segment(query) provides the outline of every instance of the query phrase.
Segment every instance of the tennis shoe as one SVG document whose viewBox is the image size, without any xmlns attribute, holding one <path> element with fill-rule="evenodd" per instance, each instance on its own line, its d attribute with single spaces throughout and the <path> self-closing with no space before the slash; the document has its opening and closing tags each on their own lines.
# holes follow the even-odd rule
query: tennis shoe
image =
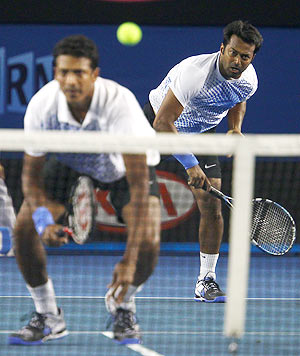
<svg viewBox="0 0 300 356">
<path fill-rule="evenodd" d="M 140 344 L 141 342 L 140 328 L 135 315 L 132 311 L 123 309 L 122 308 L 118 308 L 115 315 L 112 316 L 113 324 L 113 336 L 115 341 L 120 344 Z"/>
<path fill-rule="evenodd" d="M 51 314 L 53 313 L 42 314 L 35 312 L 32 313 L 31 318 L 27 325 L 20 329 L 20 330 L 13 333 L 9 336 L 8 343 L 12 345 L 41 345 L 47 341 L 55 339 L 59 339 L 69 334 L 66 329 L 66 325 L 62 309 L 59 309 L 59 314 L 57 315 Z"/>
<path fill-rule="evenodd" d="M 206 277 L 202 280 L 197 280 L 196 286 L 195 289 L 195 295 L 194 300 L 197 301 L 212 303 L 222 303 L 226 302 L 226 298 L 225 293 L 223 293 L 219 286 L 213 278 L 209 277 Z"/>
<path fill-rule="evenodd" d="M 133 296 L 126 302 L 118 303 L 115 298 L 112 294 L 113 290 L 111 287 L 107 292 L 105 296 L 105 305 L 107 310 L 111 315 L 115 316 L 118 308 L 129 310 L 135 314 L 136 312 L 136 308 L 135 299 Z"/>
</svg>

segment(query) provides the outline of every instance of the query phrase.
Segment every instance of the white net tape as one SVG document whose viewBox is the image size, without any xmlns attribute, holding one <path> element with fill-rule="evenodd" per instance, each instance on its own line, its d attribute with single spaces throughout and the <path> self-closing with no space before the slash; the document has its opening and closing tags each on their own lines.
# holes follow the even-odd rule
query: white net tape
<svg viewBox="0 0 300 356">
<path fill-rule="evenodd" d="M 21 130 L 2 129 L 0 132 L 0 150 L 9 151 L 23 151 L 25 148 L 34 150 L 53 152 L 59 150 L 59 152 L 79 152 L 83 153 L 112 152 L 142 153 L 149 149 L 158 149 L 162 154 L 183 153 L 193 152 L 195 154 L 212 154 L 224 155 L 236 153 L 244 146 L 255 156 L 300 156 L 300 135 L 257 135 L 251 134 L 247 135 L 243 138 L 237 135 L 227 136 L 225 134 L 205 135 L 204 134 L 198 135 L 184 134 L 178 135 L 162 133 L 154 137 L 144 137 L 112 135 L 104 133 L 96 132 L 49 131 L 25 133 Z"/>
</svg>

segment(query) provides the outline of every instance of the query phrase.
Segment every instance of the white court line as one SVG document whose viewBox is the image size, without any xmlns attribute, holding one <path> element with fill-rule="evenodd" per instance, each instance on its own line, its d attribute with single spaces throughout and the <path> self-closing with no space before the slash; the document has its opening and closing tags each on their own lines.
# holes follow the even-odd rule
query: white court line
<svg viewBox="0 0 300 356">
<path fill-rule="evenodd" d="M 221 331 L 215 331 L 217 332 L 212 331 L 204 332 L 206 331 L 201 332 L 185 331 L 143 331 L 142 334 L 145 335 L 198 335 L 202 336 L 209 335 L 221 335 L 224 333 Z M 112 338 L 112 332 L 106 331 L 91 331 L 93 330 L 87 331 L 89 330 L 83 331 L 69 331 L 68 329 L 69 334 L 77 335 L 101 335 L 101 334 L 110 338 Z M 0 330 L 0 334 L 9 334 L 15 332 L 15 330 Z M 299 334 L 300 336 L 300 331 Z"/>
<path fill-rule="evenodd" d="M 125 346 L 130 349 L 142 355 L 143 356 L 165 356 L 161 354 L 156 352 L 156 351 L 149 349 L 139 344 L 127 344 L 123 346 Z M 103 335 L 111 339 L 113 339 L 113 333 L 111 332 L 109 332 L 105 331 L 107 332 L 102 332 Z"/>
<path fill-rule="evenodd" d="M 182 301 L 194 301 L 194 298 L 180 297 L 153 297 L 151 296 L 139 297 L 138 296 L 134 298 L 137 300 L 155 300 L 170 301 L 170 300 L 177 301 L 175 300 Z M 275 298 L 267 297 L 257 298 L 251 297 L 253 298 L 245 298 L 246 300 L 251 301 L 300 301 L 300 298 L 279 298 L 273 297 Z M 105 297 L 103 296 L 56 296 L 57 298 L 66 299 L 105 299 Z M 25 298 L 32 299 L 32 297 L 27 295 L 22 295 L 18 296 L 12 295 L 0 295 L 0 298 Z"/>
<path fill-rule="evenodd" d="M 224 336 L 223 331 L 210 331 L 206 332 L 206 331 L 201 332 L 179 331 L 178 332 L 174 331 L 143 331 L 143 335 L 196 335 L 200 336 L 217 335 Z M 275 332 L 277 331 L 247 331 L 243 334 L 247 335 L 268 336 L 300 336 L 300 331 L 289 331 L 285 332 L 281 331 Z M 107 337 L 112 338 L 112 337 L 108 335 L 113 333 L 112 332 L 102 331 L 69 331 L 69 334 L 78 335 L 103 335 Z M 14 330 L 0 330 L 0 334 L 10 334 L 16 331 Z M 156 356 L 161 354 L 156 353 L 152 355 Z"/>
<path fill-rule="evenodd" d="M 165 301 L 174 300 L 178 300 L 182 301 L 185 300 L 190 301 L 194 301 L 194 299 L 193 298 L 185 297 L 153 297 L 151 296 L 147 297 L 142 297 L 136 296 L 135 299 L 154 300 L 167 300 Z M 57 295 L 56 298 L 67 299 L 105 299 L 105 296 L 63 296 Z M 28 295 L 22 295 L 18 296 L 14 295 L 5 295 L 1 296 L 0 294 L 0 298 L 29 298 L 31 299 L 32 297 Z"/>
</svg>

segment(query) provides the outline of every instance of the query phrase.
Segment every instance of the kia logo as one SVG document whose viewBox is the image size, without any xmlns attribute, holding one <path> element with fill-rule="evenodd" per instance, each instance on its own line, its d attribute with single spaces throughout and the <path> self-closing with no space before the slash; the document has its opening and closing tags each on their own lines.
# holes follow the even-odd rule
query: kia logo
<svg viewBox="0 0 300 356">
<path fill-rule="evenodd" d="M 170 229 L 176 226 L 180 223 L 188 218 L 196 208 L 196 204 L 193 195 L 186 182 L 175 174 L 170 172 L 162 171 L 157 171 L 158 182 L 161 196 L 161 202 L 162 222 L 161 226 L 162 230 Z M 126 233 L 125 225 L 118 222 L 113 208 L 110 202 L 110 195 L 109 191 L 99 191 L 96 192 L 97 204 L 97 209 L 96 222 L 99 230 L 104 231 L 120 233 Z"/>
</svg>

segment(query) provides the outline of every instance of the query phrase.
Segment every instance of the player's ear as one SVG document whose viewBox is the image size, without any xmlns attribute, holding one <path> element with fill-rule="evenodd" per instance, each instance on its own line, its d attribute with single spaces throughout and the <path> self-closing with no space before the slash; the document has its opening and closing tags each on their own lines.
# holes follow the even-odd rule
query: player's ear
<svg viewBox="0 0 300 356">
<path fill-rule="evenodd" d="M 222 43 L 220 47 L 220 50 L 221 54 L 224 54 L 225 47 L 223 43 Z"/>
</svg>

